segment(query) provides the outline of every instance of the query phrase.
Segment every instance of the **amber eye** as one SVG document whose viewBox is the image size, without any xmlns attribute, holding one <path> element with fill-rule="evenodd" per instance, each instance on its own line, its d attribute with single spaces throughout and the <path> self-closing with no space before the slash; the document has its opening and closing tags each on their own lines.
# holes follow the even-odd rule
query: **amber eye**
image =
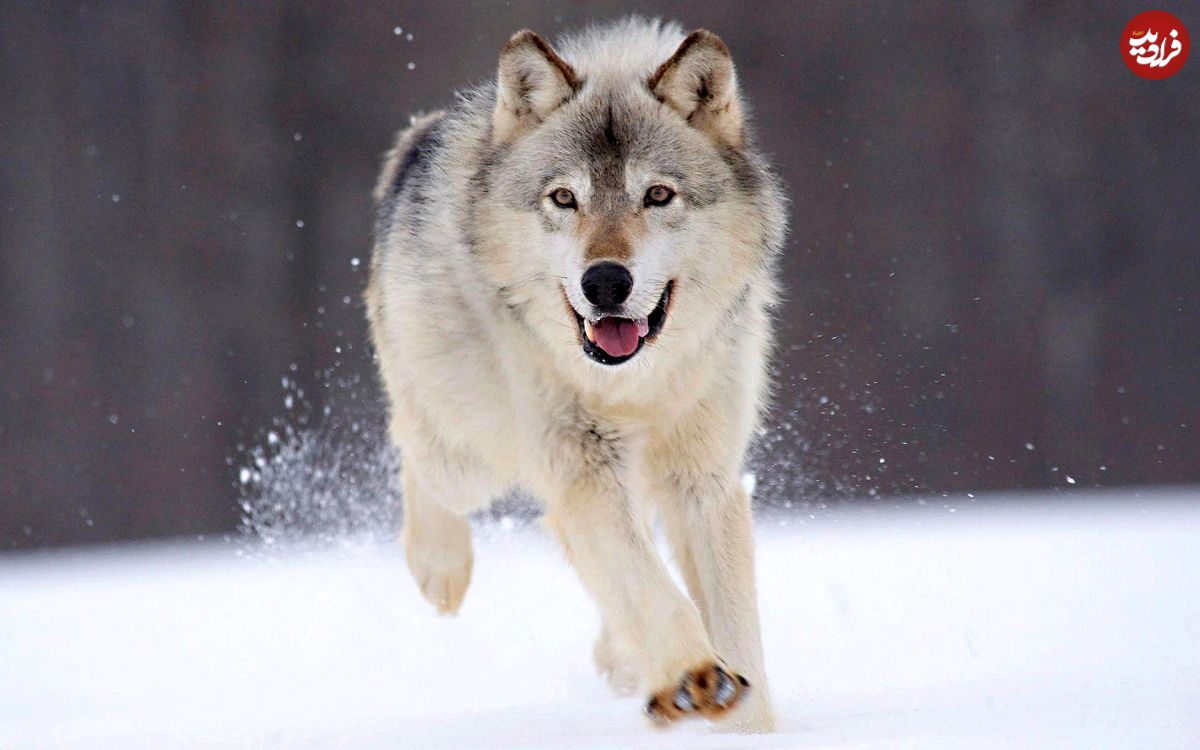
<svg viewBox="0 0 1200 750">
<path fill-rule="evenodd" d="M 571 209 L 578 208 L 574 194 L 569 190 L 564 188 L 560 188 L 553 191 L 549 196 L 555 205 L 561 208 L 566 208 Z"/>
<path fill-rule="evenodd" d="M 672 200 L 675 195 L 674 191 L 667 187 L 662 185 L 653 185 L 646 193 L 644 200 L 645 206 L 665 206 Z"/>
</svg>

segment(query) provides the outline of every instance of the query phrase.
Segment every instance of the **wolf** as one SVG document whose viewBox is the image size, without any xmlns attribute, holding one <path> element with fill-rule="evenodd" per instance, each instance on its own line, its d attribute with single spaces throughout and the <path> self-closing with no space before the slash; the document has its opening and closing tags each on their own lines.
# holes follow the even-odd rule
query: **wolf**
<svg viewBox="0 0 1200 750">
<path fill-rule="evenodd" d="M 387 156 L 374 194 L 377 206 L 374 248 L 365 300 L 371 336 L 390 408 L 389 435 L 402 456 L 403 538 L 408 566 L 424 597 L 442 613 L 456 613 L 470 582 L 474 556 L 467 514 L 516 487 L 539 499 L 548 526 L 602 615 L 593 659 L 617 690 L 639 688 L 654 724 L 701 716 L 742 732 L 764 732 L 774 726 L 761 644 L 755 577 L 751 501 L 740 480 L 746 453 L 767 402 L 777 261 L 787 232 L 782 184 L 753 141 L 730 50 L 712 31 L 684 32 L 674 23 L 631 18 L 566 36 L 553 46 L 531 30 L 518 31 L 502 49 L 494 81 L 460 93 L 451 108 L 412 119 Z M 659 521 L 688 592 L 676 587 L 653 539 Z"/>
</svg>

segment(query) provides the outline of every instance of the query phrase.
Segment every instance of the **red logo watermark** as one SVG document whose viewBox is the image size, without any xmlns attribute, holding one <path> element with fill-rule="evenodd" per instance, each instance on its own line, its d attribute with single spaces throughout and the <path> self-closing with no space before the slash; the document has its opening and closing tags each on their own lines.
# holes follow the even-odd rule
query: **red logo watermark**
<svg viewBox="0 0 1200 750">
<path fill-rule="evenodd" d="M 1183 67 L 1190 51 L 1190 42 L 1186 28 L 1177 17 L 1167 11 L 1151 10 L 1137 14 L 1126 26 L 1121 36 L 1121 53 L 1126 65 L 1138 76 L 1151 80 L 1165 79 L 1175 74 Z"/>
</svg>

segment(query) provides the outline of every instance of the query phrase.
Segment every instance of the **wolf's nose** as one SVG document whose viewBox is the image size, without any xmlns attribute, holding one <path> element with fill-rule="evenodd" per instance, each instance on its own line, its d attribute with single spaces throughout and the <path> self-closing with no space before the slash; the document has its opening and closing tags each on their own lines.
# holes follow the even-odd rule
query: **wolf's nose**
<svg viewBox="0 0 1200 750">
<path fill-rule="evenodd" d="M 618 306 L 624 302 L 632 289 L 633 281 L 631 274 L 623 265 L 608 261 L 598 263 L 587 269 L 582 278 L 581 285 L 584 295 L 589 302 L 600 308 L 612 308 Z"/>
</svg>

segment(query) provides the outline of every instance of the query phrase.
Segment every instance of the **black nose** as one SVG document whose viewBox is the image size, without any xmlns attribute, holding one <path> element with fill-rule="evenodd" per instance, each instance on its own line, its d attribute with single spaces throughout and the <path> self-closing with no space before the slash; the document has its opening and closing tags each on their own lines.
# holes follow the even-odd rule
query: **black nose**
<svg viewBox="0 0 1200 750">
<path fill-rule="evenodd" d="M 624 302 L 632 289 L 633 281 L 631 274 L 623 265 L 608 261 L 598 263 L 587 269 L 582 278 L 581 284 L 584 295 L 589 302 L 600 308 L 610 308 L 618 306 Z"/>
</svg>

